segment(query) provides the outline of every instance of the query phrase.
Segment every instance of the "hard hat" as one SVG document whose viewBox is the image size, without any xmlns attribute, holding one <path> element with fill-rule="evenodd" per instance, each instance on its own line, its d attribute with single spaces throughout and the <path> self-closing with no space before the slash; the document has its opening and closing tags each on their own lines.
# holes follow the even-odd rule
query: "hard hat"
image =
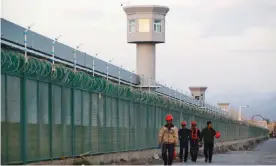
<svg viewBox="0 0 276 166">
<path fill-rule="evenodd" d="M 169 114 L 166 116 L 166 121 L 173 120 L 173 116 Z"/>
<path fill-rule="evenodd" d="M 174 149 L 173 158 L 176 159 L 177 155 L 177 153 Z"/>
<path fill-rule="evenodd" d="M 185 121 L 181 122 L 182 127 L 183 126 L 186 126 L 187 125 L 186 121 Z"/>
<path fill-rule="evenodd" d="M 195 125 L 197 124 L 196 121 L 191 121 L 193 122 L 190 124 Z"/>
<path fill-rule="evenodd" d="M 218 140 L 220 137 L 220 132 L 216 132 L 215 136 Z"/>
</svg>

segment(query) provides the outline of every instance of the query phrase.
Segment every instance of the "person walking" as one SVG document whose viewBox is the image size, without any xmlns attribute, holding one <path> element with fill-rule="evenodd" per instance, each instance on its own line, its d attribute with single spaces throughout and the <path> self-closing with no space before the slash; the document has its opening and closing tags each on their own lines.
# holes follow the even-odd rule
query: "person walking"
<svg viewBox="0 0 276 166">
<path fill-rule="evenodd" d="M 184 150 L 184 160 L 185 164 L 187 162 L 188 152 L 188 145 L 190 137 L 191 131 L 190 129 L 186 128 L 187 123 L 185 121 L 181 122 L 182 129 L 181 127 L 181 130 L 180 128 L 178 132 L 178 136 L 180 143 L 180 152 L 179 154 L 180 162 L 183 162 L 183 148 Z"/>
<path fill-rule="evenodd" d="M 177 145 L 178 141 L 178 131 L 177 127 L 174 126 L 172 122 L 173 120 L 173 116 L 169 114 L 166 117 L 167 124 L 161 127 L 159 134 L 159 146 L 162 146 L 162 156 L 164 163 L 164 165 L 172 165 L 174 156 L 175 146 Z M 167 154 L 168 152 L 168 156 Z"/>
<path fill-rule="evenodd" d="M 192 128 L 191 126 L 190 142 L 190 150 L 191 160 L 194 162 L 196 162 L 198 154 L 199 148 L 201 143 L 200 142 L 200 138 L 201 134 L 199 129 L 196 126 L 197 124 L 194 120 L 191 124 Z"/>
<path fill-rule="evenodd" d="M 201 132 L 201 140 L 200 138 L 201 142 L 203 138 L 204 144 L 204 148 L 205 162 L 208 162 L 209 159 L 209 163 L 212 163 L 212 159 L 214 143 L 214 136 L 216 135 L 216 131 L 214 130 L 212 126 L 212 122 L 210 121 L 207 122 L 207 127 L 204 128 Z"/>
</svg>

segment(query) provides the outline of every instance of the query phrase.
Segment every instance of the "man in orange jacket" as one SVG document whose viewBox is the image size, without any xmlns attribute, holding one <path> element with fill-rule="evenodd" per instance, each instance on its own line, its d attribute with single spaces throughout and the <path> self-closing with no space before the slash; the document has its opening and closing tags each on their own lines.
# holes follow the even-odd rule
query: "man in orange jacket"
<svg viewBox="0 0 276 166">
<path fill-rule="evenodd" d="M 178 129 L 172 124 L 173 116 L 171 115 L 167 115 L 166 118 L 167 124 L 161 127 L 159 134 L 159 145 L 162 145 L 162 156 L 164 163 L 164 165 L 172 165 L 174 155 L 175 147 L 178 141 Z M 167 153 L 168 151 L 168 155 L 167 157 Z"/>
</svg>

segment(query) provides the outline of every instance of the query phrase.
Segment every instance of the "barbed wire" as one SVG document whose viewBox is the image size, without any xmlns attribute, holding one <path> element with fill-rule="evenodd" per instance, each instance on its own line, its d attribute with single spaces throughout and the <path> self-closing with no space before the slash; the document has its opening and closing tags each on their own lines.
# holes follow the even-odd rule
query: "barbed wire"
<svg viewBox="0 0 276 166">
<path fill-rule="evenodd" d="M 90 75 L 82 71 L 78 71 L 74 72 L 74 70 L 61 64 L 53 64 L 46 60 L 40 59 L 30 56 L 28 57 L 28 61 L 25 61 L 24 54 L 18 51 L 13 50 L 8 48 L 2 48 L 1 53 L 1 66 L 2 72 L 11 73 L 32 77 L 38 80 L 45 80 L 58 85 L 72 87 L 94 92 L 103 93 L 107 95 L 115 96 L 126 99 L 131 100 L 135 102 L 145 103 L 177 111 L 181 111 L 199 116 L 206 117 L 212 119 L 217 119 L 234 123 L 239 123 L 235 120 L 218 113 L 217 114 L 215 110 L 211 111 L 207 111 L 203 110 L 196 106 L 190 105 L 184 102 L 180 102 L 154 93 L 150 93 L 136 89 L 123 85 L 119 85 L 104 79 L 103 78 Z"/>
</svg>

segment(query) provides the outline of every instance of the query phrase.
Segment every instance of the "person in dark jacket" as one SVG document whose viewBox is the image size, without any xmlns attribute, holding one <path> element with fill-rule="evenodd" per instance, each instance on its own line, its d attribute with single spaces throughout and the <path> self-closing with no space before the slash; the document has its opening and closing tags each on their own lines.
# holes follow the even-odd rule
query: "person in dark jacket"
<svg viewBox="0 0 276 166">
<path fill-rule="evenodd" d="M 199 149 L 201 143 L 200 142 L 201 135 L 200 131 L 196 126 L 196 122 L 194 121 L 190 124 L 192 125 L 190 135 L 190 148 L 191 160 L 194 162 L 196 162 Z"/>
<path fill-rule="evenodd" d="M 180 162 L 183 162 L 183 149 L 185 150 L 184 155 L 184 162 L 187 162 L 188 152 L 188 145 L 190 137 L 191 130 L 187 128 L 186 127 L 187 124 L 184 120 L 181 124 L 182 128 L 178 131 L 178 136 L 180 143 L 180 152 L 179 154 Z"/>
<path fill-rule="evenodd" d="M 214 130 L 212 126 L 212 122 L 210 121 L 207 122 L 207 127 L 202 130 L 201 133 L 201 142 L 203 138 L 204 144 L 204 149 L 205 161 L 206 163 L 209 159 L 209 163 L 212 163 L 212 159 L 214 143 L 214 136 L 216 135 L 216 131 Z"/>
</svg>

